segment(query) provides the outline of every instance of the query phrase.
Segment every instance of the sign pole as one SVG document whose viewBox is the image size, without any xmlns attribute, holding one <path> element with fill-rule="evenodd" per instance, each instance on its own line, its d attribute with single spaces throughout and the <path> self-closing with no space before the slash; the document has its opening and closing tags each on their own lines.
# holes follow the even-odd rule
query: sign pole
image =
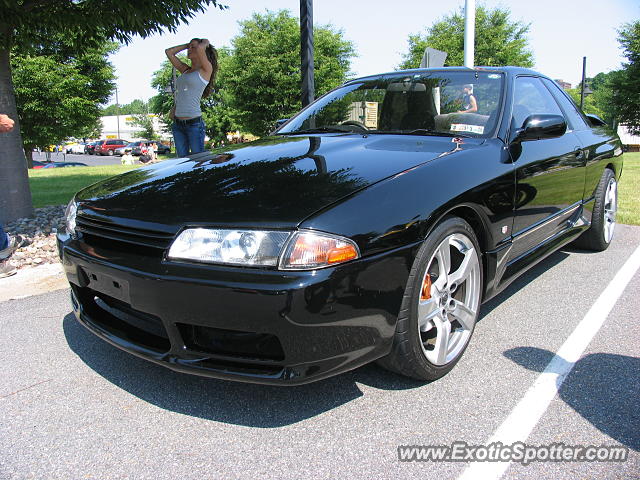
<svg viewBox="0 0 640 480">
<path fill-rule="evenodd" d="M 301 44 L 301 62 L 302 84 L 302 106 L 304 107 L 313 102 L 315 93 L 314 76 L 314 50 L 313 27 L 313 0 L 300 0 L 300 22 Z"/>
</svg>

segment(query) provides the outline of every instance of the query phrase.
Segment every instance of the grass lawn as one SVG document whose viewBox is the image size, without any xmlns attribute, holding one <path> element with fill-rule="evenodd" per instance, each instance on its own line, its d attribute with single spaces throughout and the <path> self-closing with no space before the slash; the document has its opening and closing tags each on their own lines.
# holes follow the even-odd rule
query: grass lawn
<svg viewBox="0 0 640 480">
<path fill-rule="evenodd" d="M 619 195 L 617 221 L 620 223 L 634 225 L 640 225 L 640 152 L 624 153 L 624 165 L 619 185 L 618 197 Z"/>
<path fill-rule="evenodd" d="M 138 167 L 132 166 L 111 165 L 98 167 L 72 167 L 48 169 L 30 170 L 29 177 L 34 206 L 39 207 L 50 205 L 66 204 L 77 191 L 87 186 L 104 179 Z M 617 222 L 626 224 L 640 225 L 640 153 L 625 153 L 624 158 L 624 164 L 622 177 L 619 186 L 619 200 Z M 161 159 L 174 157 L 174 154 L 160 156 Z"/>
<path fill-rule="evenodd" d="M 71 167 L 29 170 L 29 180 L 34 207 L 41 207 L 49 205 L 56 205 L 67 204 L 75 193 L 83 188 L 106 178 L 137 168 L 136 166 L 110 165 L 108 166 L 86 167 Z"/>
</svg>

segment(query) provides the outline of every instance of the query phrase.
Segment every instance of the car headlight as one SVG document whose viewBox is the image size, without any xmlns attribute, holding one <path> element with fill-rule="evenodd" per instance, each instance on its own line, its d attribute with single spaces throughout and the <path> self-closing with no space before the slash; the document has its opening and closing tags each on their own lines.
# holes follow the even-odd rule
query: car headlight
<svg viewBox="0 0 640 480">
<path fill-rule="evenodd" d="M 280 269 L 293 270 L 303 270 L 320 268 L 335 265 L 359 258 L 360 254 L 357 245 L 352 240 L 342 237 L 318 232 L 300 231 L 295 233 L 291 240 L 288 243 L 280 263 Z"/>
<path fill-rule="evenodd" d="M 67 234 L 71 235 L 75 234 L 76 222 L 77 208 L 77 204 L 73 198 L 69 203 L 66 208 L 65 215 L 65 220 L 66 230 Z"/>
<path fill-rule="evenodd" d="M 252 266 L 277 266 L 283 270 L 306 270 L 327 267 L 355 259 L 360 257 L 359 250 L 354 242 L 346 238 L 323 233 L 304 231 L 295 232 L 248 230 L 226 229 L 190 228 L 181 232 L 171 245 L 167 257 L 172 260 L 186 260 L 207 263 Z"/>
<path fill-rule="evenodd" d="M 277 266 L 279 256 L 283 246 L 291 232 L 272 231 L 190 228 L 180 233 L 169 249 L 168 258 L 220 264 L 255 266 Z"/>
</svg>

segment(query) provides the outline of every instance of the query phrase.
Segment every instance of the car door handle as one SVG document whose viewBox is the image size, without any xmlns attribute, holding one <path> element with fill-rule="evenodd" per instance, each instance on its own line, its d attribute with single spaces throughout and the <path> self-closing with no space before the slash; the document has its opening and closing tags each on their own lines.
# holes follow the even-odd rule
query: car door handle
<svg viewBox="0 0 640 480">
<path fill-rule="evenodd" d="M 584 152 L 580 147 L 576 147 L 576 149 L 574 152 L 576 158 L 578 159 L 582 159 L 584 156 Z"/>
</svg>

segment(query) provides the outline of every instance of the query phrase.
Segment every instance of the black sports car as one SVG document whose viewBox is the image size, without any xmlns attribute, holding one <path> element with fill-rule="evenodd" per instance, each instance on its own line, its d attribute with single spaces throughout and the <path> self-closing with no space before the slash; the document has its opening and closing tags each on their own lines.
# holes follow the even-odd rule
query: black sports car
<svg viewBox="0 0 640 480">
<path fill-rule="evenodd" d="M 352 80 L 318 99 L 266 138 L 144 167 L 101 182 L 79 192 L 67 207 L 67 233 L 58 235 L 59 250 L 68 277 L 76 316 L 88 329 L 119 348 L 178 371 L 249 382 L 295 384 L 321 379 L 375 360 L 398 373 L 430 381 L 447 373 L 459 360 L 471 338 L 482 303 L 509 285 L 517 276 L 560 247 L 574 240 L 587 249 L 604 250 L 613 239 L 617 201 L 617 183 L 623 167 L 620 140 L 595 117 L 586 117 L 552 80 L 524 68 L 424 69 L 390 73 Z"/>
</svg>

